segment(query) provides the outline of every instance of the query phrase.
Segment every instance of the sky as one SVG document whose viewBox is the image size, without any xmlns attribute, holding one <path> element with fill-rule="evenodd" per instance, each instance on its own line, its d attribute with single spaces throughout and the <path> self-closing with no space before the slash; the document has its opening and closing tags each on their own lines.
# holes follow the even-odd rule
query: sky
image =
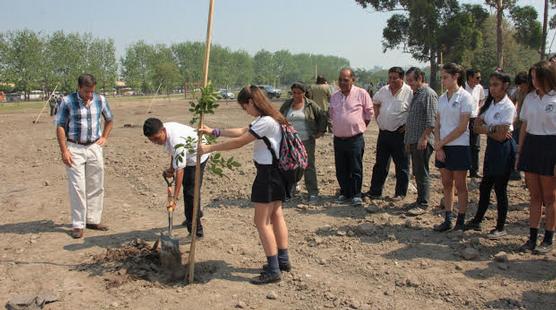
<svg viewBox="0 0 556 310">
<path fill-rule="evenodd" d="M 213 43 L 236 50 L 245 50 L 252 55 L 262 48 L 271 51 L 287 49 L 294 53 L 302 52 L 346 57 L 354 68 L 405 66 L 419 64 L 409 56 L 398 50 L 389 50 L 384 53 L 382 47 L 382 31 L 391 13 L 381 13 L 363 9 L 352 0 L 215 0 L 215 13 L 213 21 Z M 27 29 L 47 34 L 60 30 L 67 32 L 91 33 L 96 37 L 114 39 L 118 56 L 123 55 L 127 46 L 139 40 L 152 44 L 157 43 L 169 44 L 188 41 L 205 41 L 209 0 L 94 0 L 90 1 L 50 0 L 0 0 L 3 13 L 0 19 L 0 31 Z M 518 0 L 519 5 L 534 5 L 541 16 L 543 0 Z M 471 0 L 464 3 L 485 3 L 480 0 Z M 553 33 L 548 36 L 549 45 Z"/>
</svg>

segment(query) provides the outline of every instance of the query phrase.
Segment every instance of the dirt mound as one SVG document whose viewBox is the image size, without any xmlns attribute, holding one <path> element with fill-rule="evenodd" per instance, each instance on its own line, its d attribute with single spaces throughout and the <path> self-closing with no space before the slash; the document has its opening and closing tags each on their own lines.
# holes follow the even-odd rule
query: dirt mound
<svg viewBox="0 0 556 310">
<path fill-rule="evenodd" d="M 77 270 L 81 271 L 85 271 L 98 276 L 108 274 L 119 276 L 119 279 L 107 277 L 107 286 L 113 287 L 122 285 L 129 280 L 136 280 L 140 279 L 148 281 L 159 282 L 167 282 L 167 278 L 165 273 L 161 266 L 160 259 L 160 252 L 156 249 L 152 249 L 152 245 L 141 239 L 135 239 L 121 245 L 120 247 L 107 249 L 104 253 L 93 256 L 90 262 L 85 263 L 78 266 Z"/>
</svg>

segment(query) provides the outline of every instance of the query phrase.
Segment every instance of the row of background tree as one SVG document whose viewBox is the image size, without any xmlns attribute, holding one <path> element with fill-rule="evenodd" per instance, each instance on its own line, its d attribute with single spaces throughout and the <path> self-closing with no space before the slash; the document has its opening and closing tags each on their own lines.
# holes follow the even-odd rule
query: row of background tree
<svg viewBox="0 0 556 310">
<path fill-rule="evenodd" d="M 548 14 L 549 0 L 544 0 L 543 25 L 538 20 L 538 13 L 533 6 L 519 6 L 517 0 L 485 0 L 483 5 L 461 4 L 456 0 L 354 0 L 365 9 L 371 9 L 371 13 L 380 12 L 396 12 L 388 20 L 383 32 L 383 50 L 401 49 L 415 59 L 429 64 L 431 84 L 435 90 L 439 88 L 437 73 L 440 64 L 450 62 L 460 63 L 467 68 L 471 67 L 481 69 L 486 76 L 499 67 L 510 74 L 525 70 L 534 62 L 545 58 L 548 24 L 553 30 L 556 25 L 556 15 L 548 23 Z M 552 9 L 556 8 L 556 0 L 550 0 Z M 493 14 L 489 13 L 486 8 L 492 8 Z"/>
<path fill-rule="evenodd" d="M 0 90 L 29 92 L 34 89 L 41 89 L 47 92 L 59 84 L 59 90 L 68 92 L 74 90 L 76 77 L 84 71 L 96 75 L 99 89 L 109 92 L 114 88 L 117 79 L 123 79 L 127 86 L 145 94 L 152 93 L 161 85 L 161 90 L 168 93 L 179 87 L 196 87 L 201 80 L 204 44 L 199 42 L 189 42 L 166 45 L 151 45 L 141 41 L 131 44 L 118 62 L 113 39 L 94 38 L 91 34 L 65 33 L 61 31 L 46 35 L 28 30 L 18 30 L 0 33 Z M 361 6 L 379 11 L 402 11 L 390 17 L 383 31 L 383 51 L 400 48 L 420 62 L 428 63 L 426 70 L 432 78 L 431 85 L 438 89 L 437 67 L 440 63 L 455 62 L 467 67 L 480 68 L 486 76 L 501 64 L 496 51 L 500 44 L 497 29 L 501 30 L 503 46 L 502 52 L 504 71 L 512 74 L 526 69 L 544 54 L 543 35 L 536 8 L 529 6 L 519 7 L 512 1 L 486 1 L 487 5 L 503 5 L 491 15 L 483 5 L 460 4 L 454 0 L 425 0 L 403 1 L 379 0 L 356 0 Z M 235 50 L 215 45 L 211 48 L 211 58 L 209 78 L 218 87 L 238 87 L 249 83 L 287 85 L 298 80 L 312 82 L 316 71 L 329 79 L 334 79 L 341 67 L 350 66 L 346 58 L 303 53 L 294 55 L 287 50 L 272 52 L 261 50 L 253 56 L 242 50 Z M 386 70 L 370 70 L 359 68 L 356 72 L 362 85 L 386 80 Z M 499 24 L 500 12 L 505 13 Z"/>
<path fill-rule="evenodd" d="M 97 88 L 101 91 L 112 92 L 118 79 L 122 79 L 128 87 L 145 94 L 154 93 L 160 86 L 160 92 L 170 93 L 177 88 L 188 87 L 198 87 L 202 77 L 202 68 L 204 53 L 204 44 L 200 42 L 191 42 L 179 43 L 169 46 L 161 44 L 153 45 L 140 41 L 129 46 L 118 63 L 113 39 L 94 38 L 91 34 L 65 33 L 61 31 L 46 35 L 28 30 L 19 30 L 0 33 L 0 90 L 9 91 L 23 91 L 27 96 L 31 90 L 41 89 L 48 93 L 58 85 L 58 91 L 69 92 L 75 89 L 77 76 L 84 72 L 92 73 L 97 79 Z M 264 50 L 259 51 L 253 56 L 242 50 L 235 51 L 218 45 L 212 45 L 211 51 L 209 79 L 218 87 L 234 88 L 250 83 L 280 85 L 288 85 L 298 80 L 313 81 L 316 71 L 330 77 L 337 75 L 340 68 L 349 66 L 349 61 L 345 58 L 304 53 L 294 55 L 287 50 L 272 52 Z"/>
</svg>

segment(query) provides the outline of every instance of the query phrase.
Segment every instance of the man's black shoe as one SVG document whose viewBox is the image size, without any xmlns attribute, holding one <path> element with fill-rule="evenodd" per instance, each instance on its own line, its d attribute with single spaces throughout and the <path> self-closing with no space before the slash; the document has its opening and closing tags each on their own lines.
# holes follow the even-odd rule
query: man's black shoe
<svg viewBox="0 0 556 310">
<path fill-rule="evenodd" d="M 481 231 L 481 223 L 479 222 L 473 221 L 475 220 L 469 220 L 464 226 L 464 230 L 470 230 L 477 231 Z"/>
</svg>

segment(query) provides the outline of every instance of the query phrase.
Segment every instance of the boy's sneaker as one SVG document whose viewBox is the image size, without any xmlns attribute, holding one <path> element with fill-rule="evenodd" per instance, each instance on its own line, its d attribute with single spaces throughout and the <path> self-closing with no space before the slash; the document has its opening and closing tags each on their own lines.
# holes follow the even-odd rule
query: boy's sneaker
<svg viewBox="0 0 556 310">
<path fill-rule="evenodd" d="M 542 242 L 541 245 L 540 245 L 533 250 L 533 254 L 540 255 L 542 255 L 550 253 L 553 249 L 553 244 L 548 244 L 544 242 Z"/>
<path fill-rule="evenodd" d="M 358 197 L 354 197 L 353 199 L 352 197 L 352 205 L 355 206 L 361 206 L 363 205 L 363 201 L 362 198 Z"/>
<path fill-rule="evenodd" d="M 337 203 L 342 204 L 348 202 L 348 198 L 347 197 L 343 195 L 339 195 L 335 201 Z"/>
<path fill-rule="evenodd" d="M 314 203 L 318 202 L 319 198 L 318 195 L 309 195 L 307 199 L 307 202 L 310 203 Z"/>
<path fill-rule="evenodd" d="M 427 210 L 427 206 L 424 206 L 419 203 L 413 203 L 415 204 L 411 205 L 407 211 L 407 215 L 412 216 L 416 216 L 424 214 Z"/>
<path fill-rule="evenodd" d="M 496 240 L 507 235 L 507 232 L 504 230 L 498 231 L 500 230 L 494 229 L 487 234 L 487 238 L 491 240 Z"/>
<path fill-rule="evenodd" d="M 260 273 L 260 275 L 250 280 L 250 283 L 255 285 L 259 285 L 271 283 L 276 283 L 281 281 L 281 272 L 274 272 L 276 273 L 269 272 L 266 270 L 262 270 L 264 271 Z"/>
<path fill-rule="evenodd" d="M 464 229 L 466 230 L 481 231 L 481 223 L 479 222 L 473 221 L 475 220 L 470 220 L 464 225 Z"/>
</svg>

